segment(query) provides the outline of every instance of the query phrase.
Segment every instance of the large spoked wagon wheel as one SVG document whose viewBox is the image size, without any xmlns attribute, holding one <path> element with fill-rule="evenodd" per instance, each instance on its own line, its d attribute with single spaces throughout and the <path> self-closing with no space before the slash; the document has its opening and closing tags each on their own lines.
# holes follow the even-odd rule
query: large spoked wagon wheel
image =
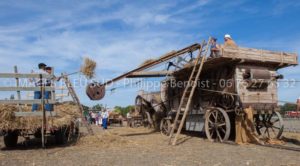
<svg viewBox="0 0 300 166">
<path fill-rule="evenodd" d="M 171 131 L 171 121 L 168 119 L 162 119 L 160 125 L 160 130 L 161 134 L 165 136 L 169 136 Z"/>
<path fill-rule="evenodd" d="M 263 138 L 274 139 L 280 139 L 282 135 L 284 128 L 283 120 L 280 114 L 280 113 L 273 111 L 272 114 L 259 114 L 255 115 L 255 127 L 258 134 L 259 135 Z"/>
<path fill-rule="evenodd" d="M 12 148 L 16 146 L 17 145 L 19 132 L 18 130 L 12 130 L 14 131 L 9 131 L 5 133 L 4 138 L 4 143 L 7 148 Z"/>
<path fill-rule="evenodd" d="M 229 117 L 228 115 L 223 109 L 215 107 L 216 108 L 209 109 L 206 115 L 205 124 L 205 130 L 207 138 L 211 141 L 216 141 L 222 142 L 228 140 L 228 139 L 230 135 L 230 127 L 231 129 Z"/>
</svg>

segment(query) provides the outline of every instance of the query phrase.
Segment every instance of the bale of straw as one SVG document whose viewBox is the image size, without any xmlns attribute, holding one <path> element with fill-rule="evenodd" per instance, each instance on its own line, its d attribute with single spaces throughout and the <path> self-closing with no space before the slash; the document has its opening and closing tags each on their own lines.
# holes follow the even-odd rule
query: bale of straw
<svg viewBox="0 0 300 166">
<path fill-rule="evenodd" d="M 96 62 L 88 58 L 84 58 L 84 63 L 81 67 L 80 72 L 82 73 L 89 79 L 93 78 L 95 75 Z"/>
<path fill-rule="evenodd" d="M 14 112 L 18 111 L 18 107 L 14 105 L 0 105 L 0 130 L 6 130 L 25 129 L 34 131 L 40 128 L 42 123 L 42 117 L 15 117 Z M 71 103 L 64 103 L 56 106 L 54 111 L 58 114 L 54 117 L 48 117 L 47 120 L 47 125 L 50 127 L 54 127 L 58 128 L 67 125 L 69 125 L 81 116 L 79 109 L 75 104 Z M 30 112 L 32 108 L 24 106 L 23 108 L 22 106 L 22 111 L 26 112 Z"/>
<path fill-rule="evenodd" d="M 42 121 L 41 117 L 15 117 L 14 112 L 17 111 L 18 111 L 18 107 L 17 107 L 13 105 L 1 105 L 0 108 L 0 119 L 1 117 L 0 126 L 0 130 L 11 130 L 23 128 L 24 129 L 30 129 L 34 130 L 40 127 Z M 28 112 L 32 110 L 28 107 L 22 107 L 22 109 L 24 112 Z"/>
</svg>

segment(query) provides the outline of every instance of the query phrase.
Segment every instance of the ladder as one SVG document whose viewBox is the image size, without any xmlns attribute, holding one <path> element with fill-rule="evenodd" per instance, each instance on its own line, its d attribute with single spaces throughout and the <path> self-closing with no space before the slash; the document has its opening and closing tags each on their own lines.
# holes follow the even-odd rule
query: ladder
<svg viewBox="0 0 300 166">
<path fill-rule="evenodd" d="M 80 111 L 81 115 L 81 116 L 83 123 L 87 129 L 89 134 L 94 135 L 94 133 L 91 127 L 85 119 L 83 115 L 84 110 L 82 105 L 81 104 L 79 99 L 70 81 L 69 82 L 69 78 L 65 75 L 62 75 L 62 77 L 65 83 L 67 88 L 68 88 L 69 93 L 71 96 L 73 100 L 78 107 Z"/>
<path fill-rule="evenodd" d="M 194 65 L 193 69 L 189 78 L 188 83 L 184 90 L 183 94 L 180 101 L 179 107 L 178 107 L 175 119 L 172 125 L 172 128 L 169 137 L 169 144 L 176 145 L 176 142 L 180 134 L 184 124 L 187 114 L 190 110 L 190 108 L 195 90 L 197 86 L 197 81 L 199 80 L 200 74 L 202 70 L 203 65 L 206 59 L 206 56 L 210 47 L 211 40 L 210 37 L 207 44 L 204 40 L 199 48 L 199 52 Z M 174 138 L 174 133 L 178 123 L 180 123 L 175 136 Z"/>
</svg>

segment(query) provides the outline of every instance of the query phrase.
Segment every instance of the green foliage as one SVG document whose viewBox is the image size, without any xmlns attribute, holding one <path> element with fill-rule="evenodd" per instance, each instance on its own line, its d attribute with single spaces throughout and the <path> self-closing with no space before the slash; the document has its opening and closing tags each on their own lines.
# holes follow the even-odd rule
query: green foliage
<svg viewBox="0 0 300 166">
<path fill-rule="evenodd" d="M 285 104 L 280 106 L 280 111 L 283 113 L 287 111 L 295 111 L 297 106 L 294 104 L 285 103 Z"/>
<path fill-rule="evenodd" d="M 114 108 L 114 112 L 116 112 L 120 114 L 124 117 L 126 117 L 126 114 L 132 110 L 134 110 L 134 106 L 130 106 L 132 105 L 125 107 L 115 106 Z"/>
<path fill-rule="evenodd" d="M 84 116 L 88 115 L 89 107 L 84 105 L 82 105 L 84 112 L 83 111 Z"/>
<path fill-rule="evenodd" d="M 104 108 L 105 107 L 101 104 L 97 104 L 93 106 L 92 109 L 95 110 L 102 111 Z"/>
<path fill-rule="evenodd" d="M 88 106 L 82 105 L 84 111 L 88 111 L 89 109 L 89 107 Z"/>
</svg>

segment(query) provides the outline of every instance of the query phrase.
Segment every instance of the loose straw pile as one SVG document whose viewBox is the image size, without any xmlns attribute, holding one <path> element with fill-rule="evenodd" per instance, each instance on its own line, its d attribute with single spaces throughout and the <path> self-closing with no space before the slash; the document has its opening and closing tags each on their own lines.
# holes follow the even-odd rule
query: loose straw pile
<svg viewBox="0 0 300 166">
<path fill-rule="evenodd" d="M 84 63 L 81 67 L 80 72 L 82 73 L 89 79 L 93 78 L 95 75 L 96 62 L 88 58 L 84 58 Z"/>
<path fill-rule="evenodd" d="M 145 65 L 160 59 L 165 58 L 171 55 L 176 53 L 175 49 L 174 51 L 173 49 L 172 51 L 161 56 L 155 59 L 149 59 L 145 60 L 142 64 L 139 65 L 141 66 Z"/>
<path fill-rule="evenodd" d="M 148 64 L 156 60 L 154 59 L 149 59 L 145 60 L 142 64 L 139 65 L 142 66 Z"/>
</svg>

